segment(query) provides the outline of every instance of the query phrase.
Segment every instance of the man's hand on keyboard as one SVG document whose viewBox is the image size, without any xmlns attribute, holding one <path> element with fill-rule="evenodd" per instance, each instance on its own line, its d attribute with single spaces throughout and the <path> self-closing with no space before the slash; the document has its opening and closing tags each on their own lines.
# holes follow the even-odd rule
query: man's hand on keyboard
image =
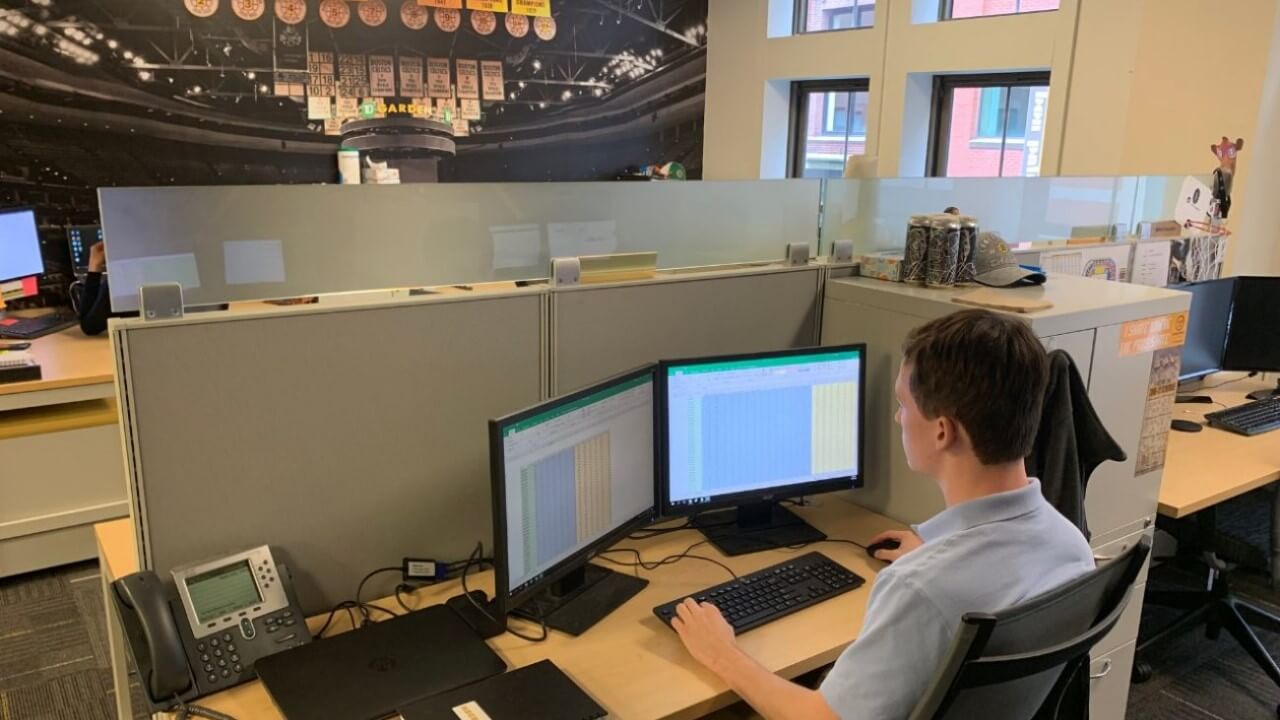
<svg viewBox="0 0 1280 720">
<path fill-rule="evenodd" d="M 734 631 L 715 606 L 707 603 L 699 603 L 688 597 L 677 608 L 677 617 L 672 620 L 672 626 L 678 634 L 686 648 L 696 660 L 713 671 L 720 672 L 719 667 L 731 656 L 738 652 Z"/>
</svg>

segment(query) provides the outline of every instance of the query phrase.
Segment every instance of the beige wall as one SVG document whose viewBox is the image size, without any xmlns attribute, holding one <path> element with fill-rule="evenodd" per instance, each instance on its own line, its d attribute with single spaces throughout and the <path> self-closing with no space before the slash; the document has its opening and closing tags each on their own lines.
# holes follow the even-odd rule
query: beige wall
<svg viewBox="0 0 1280 720">
<path fill-rule="evenodd" d="M 1277 27 L 1277 0 L 1063 0 L 1058 12 L 928 23 L 912 22 L 937 7 L 937 0 L 879 0 L 875 28 L 789 37 L 770 37 L 788 32 L 791 0 L 710 0 L 704 177 L 711 179 L 785 177 L 790 84 L 791 80 L 864 76 L 870 83 L 867 149 L 879 158 L 879 176 L 922 174 L 931 74 L 1039 69 L 1051 71 L 1051 97 L 1042 168 L 1044 175 L 1207 174 L 1216 164 L 1207 147 L 1223 134 L 1247 139 L 1237 180 L 1232 226 L 1240 228 L 1248 217 L 1250 166 L 1260 165 L 1265 151 L 1276 169 L 1280 142 L 1258 134 L 1260 107 L 1266 116 L 1263 129 L 1280 134 L 1280 70 L 1266 74 Z M 1232 248 L 1243 272 L 1262 261 L 1251 238 Z M 1275 169 L 1263 184 L 1272 198 L 1280 180 Z"/>
<path fill-rule="evenodd" d="M 1247 183 L 1235 193 L 1238 211 L 1233 211 L 1231 225 L 1237 229 L 1233 267 L 1242 274 L 1265 274 L 1280 275 L 1280 232 L 1277 221 L 1276 199 L 1280 196 L 1280 13 L 1276 14 L 1267 73 L 1263 84 L 1255 133 L 1247 141 L 1242 164 L 1252 169 Z"/>
</svg>

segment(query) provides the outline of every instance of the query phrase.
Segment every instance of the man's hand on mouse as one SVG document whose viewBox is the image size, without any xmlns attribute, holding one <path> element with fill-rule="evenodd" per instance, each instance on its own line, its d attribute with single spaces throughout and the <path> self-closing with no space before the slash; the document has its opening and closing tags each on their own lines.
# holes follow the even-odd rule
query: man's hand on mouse
<svg viewBox="0 0 1280 720">
<path fill-rule="evenodd" d="M 924 541 L 912 531 L 898 530 L 889 530 L 879 534 L 872 539 L 871 545 L 887 540 L 896 541 L 899 546 L 895 549 L 880 549 L 875 552 L 874 557 L 885 562 L 894 562 L 906 554 L 923 545 Z"/>
</svg>

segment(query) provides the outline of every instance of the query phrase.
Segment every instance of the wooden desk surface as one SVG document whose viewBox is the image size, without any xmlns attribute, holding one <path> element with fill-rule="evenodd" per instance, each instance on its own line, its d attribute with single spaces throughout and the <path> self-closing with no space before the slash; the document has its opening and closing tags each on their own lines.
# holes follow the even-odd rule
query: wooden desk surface
<svg viewBox="0 0 1280 720">
<path fill-rule="evenodd" d="M 697 559 L 687 559 L 651 571 L 637 571 L 651 583 L 645 590 L 578 639 L 554 632 L 545 643 L 531 643 L 506 634 L 489 643 L 514 669 L 549 657 L 616 717 L 625 720 L 696 718 L 737 701 L 735 697 L 719 679 L 696 664 L 683 649 L 676 635 L 653 616 L 651 607 L 731 578 L 721 567 Z M 790 678 L 833 662 L 861 629 L 872 582 L 882 564 L 868 558 L 862 549 L 843 543 L 827 543 L 800 550 L 782 550 L 727 558 L 705 543 L 692 552 L 720 560 L 740 575 L 816 549 L 868 580 L 863 587 L 741 636 L 742 647 L 768 668 Z M 833 538 L 848 539 L 865 544 L 878 532 L 901 525 L 853 504 L 837 494 L 815 497 L 812 505 L 796 511 Z M 135 543 L 129 519 L 99 524 L 94 529 L 107 566 L 102 569 L 113 578 L 137 570 Z M 200 704 L 248 720 L 281 718 L 261 683 L 253 682 L 202 700 Z M 678 553 L 703 540 L 700 534 L 686 529 L 642 541 L 625 541 L 618 546 L 638 548 L 647 562 Z M 440 603 L 460 591 L 455 581 L 419 590 L 405 600 L 414 609 Z M 469 587 L 492 593 L 492 572 L 487 571 L 468 578 Z M 349 629 L 346 612 L 338 614 L 326 635 Z M 403 611 L 393 597 L 374 603 L 391 611 Z M 307 619 L 313 634 L 323 624 L 324 615 Z M 537 632 L 537 628 L 513 619 L 526 631 Z M 628 561 L 629 553 L 609 556 Z M 633 570 L 600 563 L 626 573 Z"/>
<path fill-rule="evenodd" d="M 1280 431 L 1248 437 L 1208 427 L 1197 433 L 1171 432 L 1159 498 L 1159 514 L 1180 518 L 1273 482 L 1280 480 Z M 1189 390 L 1187 394 L 1206 394 L 1228 407 L 1248 402 L 1246 395 L 1252 391 L 1275 387 L 1273 382 L 1245 379 L 1214 387 L 1240 376 L 1234 373 L 1208 377 L 1206 389 Z M 1222 406 L 1206 404 L 1176 404 L 1173 418 L 1201 421 L 1206 413 L 1221 410 Z"/>
<path fill-rule="evenodd" d="M 114 363 L 109 336 L 104 334 L 96 337 L 85 336 L 78 328 L 74 327 L 66 330 L 31 341 L 31 351 L 41 366 L 42 379 L 37 381 L 0 384 L 0 395 L 22 393 L 99 384 L 114 384 Z"/>
</svg>

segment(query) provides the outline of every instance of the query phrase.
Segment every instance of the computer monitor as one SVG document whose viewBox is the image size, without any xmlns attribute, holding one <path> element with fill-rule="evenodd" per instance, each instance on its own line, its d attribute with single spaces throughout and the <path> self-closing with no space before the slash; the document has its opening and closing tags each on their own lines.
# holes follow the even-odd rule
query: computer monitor
<svg viewBox="0 0 1280 720">
<path fill-rule="evenodd" d="M 68 226 L 67 233 L 69 254 L 74 274 L 78 277 L 83 277 L 88 271 L 90 251 L 91 247 L 103 240 L 102 229 L 100 225 L 81 225 L 79 226 Z"/>
<path fill-rule="evenodd" d="M 723 553 L 733 555 L 818 541 L 826 537 L 778 502 L 790 498 L 862 486 L 865 406 L 865 348 L 864 344 L 662 362 L 658 369 L 659 437 L 659 488 L 661 515 L 695 514 L 692 523 Z M 718 508 L 732 508 L 712 513 L 703 512 Z"/>
<path fill-rule="evenodd" d="M 510 612 L 577 636 L 646 586 L 648 581 L 587 563 L 593 553 L 617 542 L 635 529 L 652 521 L 655 507 L 654 453 L 654 367 L 648 366 L 490 422 L 491 473 L 493 486 L 496 584 L 495 599 L 499 613 Z"/>
<path fill-rule="evenodd" d="M 21 278 L 43 274 L 44 267 L 34 210 L 24 208 L 0 211 L 0 283 Z"/>
<path fill-rule="evenodd" d="M 1226 346 L 1223 358 L 1223 369 L 1230 371 L 1268 372 L 1280 372 L 1280 277 L 1238 277 Z"/>
<path fill-rule="evenodd" d="M 1180 285 L 1176 289 L 1187 291 L 1192 295 L 1186 339 L 1181 352 L 1181 367 L 1179 379 L 1185 381 L 1193 380 L 1221 370 L 1231 316 L 1233 298 L 1236 287 L 1235 278 L 1228 278 Z"/>
</svg>

